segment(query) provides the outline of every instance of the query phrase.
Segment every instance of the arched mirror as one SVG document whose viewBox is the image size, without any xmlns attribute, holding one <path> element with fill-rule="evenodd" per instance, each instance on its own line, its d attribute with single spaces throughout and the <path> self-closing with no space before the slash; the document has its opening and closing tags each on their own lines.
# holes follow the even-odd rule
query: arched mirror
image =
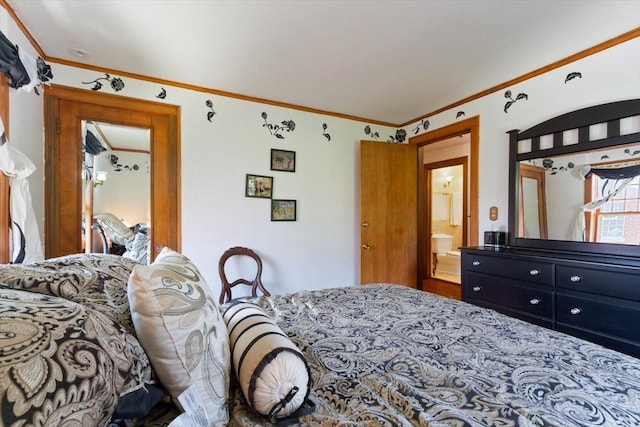
<svg viewBox="0 0 640 427">
<path fill-rule="evenodd" d="M 149 232 L 152 225 L 150 217 L 150 129 L 83 120 L 82 125 L 83 144 L 82 175 L 82 231 L 84 252 L 100 252 L 126 256 L 142 263 L 149 263 Z"/>
<path fill-rule="evenodd" d="M 165 245 L 180 251 L 179 219 L 179 107 L 90 91 L 54 86 L 45 89 L 45 254 L 47 258 L 82 252 L 103 251 L 94 245 L 101 235 L 91 228 L 97 214 L 110 214 L 135 236 L 142 230 L 147 232 L 148 263 Z M 138 202 L 124 210 L 116 206 L 115 200 L 129 193 L 129 187 L 149 188 L 148 195 L 139 196 L 149 200 Z M 134 148 L 123 142 L 115 142 L 119 133 L 131 134 L 137 130 L 147 134 L 148 148 Z M 86 137 L 91 130 L 92 142 L 102 147 L 97 147 L 99 153 L 87 156 Z M 125 179 L 135 174 L 139 179 L 133 184 Z M 117 205 L 133 203 L 120 200 Z M 129 240 L 120 242 L 125 248 Z M 144 177 L 148 168 L 148 182 Z M 148 163 L 142 158 L 148 154 Z"/>
<path fill-rule="evenodd" d="M 630 256 L 637 256 L 640 252 L 640 98 L 597 105 L 569 112 L 542 122 L 522 132 L 516 130 L 510 131 L 510 180 L 509 229 L 511 246 Z"/>
</svg>

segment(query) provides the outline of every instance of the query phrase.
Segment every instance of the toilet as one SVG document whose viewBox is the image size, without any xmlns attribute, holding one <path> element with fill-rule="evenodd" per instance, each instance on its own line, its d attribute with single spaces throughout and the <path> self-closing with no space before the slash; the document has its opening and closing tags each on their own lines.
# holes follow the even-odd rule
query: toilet
<svg viewBox="0 0 640 427">
<path fill-rule="evenodd" d="M 432 234 L 432 251 L 434 254 L 436 260 L 435 265 L 434 274 L 443 273 L 454 275 L 460 275 L 460 252 L 452 249 L 453 236 L 440 233 Z"/>
</svg>

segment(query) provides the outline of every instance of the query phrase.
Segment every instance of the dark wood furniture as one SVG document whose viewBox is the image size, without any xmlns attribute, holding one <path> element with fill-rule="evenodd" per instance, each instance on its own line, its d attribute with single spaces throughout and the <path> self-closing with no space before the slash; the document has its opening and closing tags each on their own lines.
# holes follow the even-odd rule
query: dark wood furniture
<svg viewBox="0 0 640 427">
<path fill-rule="evenodd" d="M 218 269 L 221 280 L 221 292 L 219 302 L 221 304 L 228 302 L 232 299 L 232 288 L 240 284 L 252 286 L 252 296 L 257 296 L 257 292 L 258 288 L 265 296 L 270 296 L 270 294 L 263 285 L 261 281 L 262 267 L 263 269 L 261 258 L 251 249 L 244 247 L 233 247 L 224 252 L 219 261 Z M 225 272 L 225 264 L 232 256 L 247 256 L 255 260 L 257 264 L 257 270 L 255 278 L 251 280 L 240 278 L 230 283 Z"/>
<path fill-rule="evenodd" d="M 624 134 L 621 130 L 621 119 L 640 115 L 640 99 L 634 99 L 589 107 L 553 118 L 522 132 L 516 130 L 510 131 L 509 202 L 508 246 L 462 248 L 462 300 L 492 309 L 517 318 L 579 337 L 640 358 L 640 246 L 636 245 L 526 238 L 519 235 L 520 177 L 520 162 L 535 159 L 546 159 L 553 156 L 619 147 L 623 150 L 629 144 L 640 142 L 640 131 Z M 590 138 L 591 126 L 602 123 L 606 128 L 606 136 L 599 139 Z M 567 131 L 577 132 L 577 143 L 570 144 L 563 142 Z M 540 140 L 551 135 L 552 146 L 543 148 Z M 530 140 L 528 151 L 522 152 L 521 141 Z"/>
<path fill-rule="evenodd" d="M 640 317 L 640 258 L 635 258 L 510 247 L 497 248 L 488 247 L 462 248 L 462 297 L 464 301 L 494 309 L 510 316 L 576 336 L 640 358 L 640 329 L 637 324 Z"/>
</svg>

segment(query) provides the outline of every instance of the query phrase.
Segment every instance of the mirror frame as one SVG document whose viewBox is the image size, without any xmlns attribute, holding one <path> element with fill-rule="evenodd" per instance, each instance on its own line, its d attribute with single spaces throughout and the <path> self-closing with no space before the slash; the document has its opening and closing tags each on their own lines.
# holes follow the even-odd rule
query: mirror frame
<svg viewBox="0 0 640 427">
<path fill-rule="evenodd" d="M 640 140 L 640 132 L 624 135 L 620 135 L 620 119 L 640 115 L 640 99 L 632 99 L 588 107 L 564 114 L 545 121 L 522 132 L 516 129 L 508 132 L 510 141 L 509 162 L 509 204 L 508 241 L 510 246 L 540 249 L 640 257 L 640 245 L 631 245 L 560 240 L 535 239 L 518 237 L 518 208 L 520 203 L 519 184 L 520 178 L 519 165 L 521 161 L 555 156 L 636 143 Z M 590 141 L 590 125 L 607 123 L 607 137 Z M 569 145 L 563 145 L 563 132 L 578 129 L 578 143 Z M 549 148 L 540 148 L 540 137 L 553 134 L 553 146 Z M 531 148 L 529 152 L 519 153 L 519 141 L 531 139 Z"/>
<path fill-rule="evenodd" d="M 81 142 L 81 120 L 90 120 L 151 129 L 151 251 L 149 255 L 149 263 L 153 260 L 161 247 L 166 246 L 180 252 L 180 143 L 179 138 L 180 108 L 177 106 L 56 85 L 45 87 L 45 258 L 77 253 L 81 250 Z"/>
</svg>

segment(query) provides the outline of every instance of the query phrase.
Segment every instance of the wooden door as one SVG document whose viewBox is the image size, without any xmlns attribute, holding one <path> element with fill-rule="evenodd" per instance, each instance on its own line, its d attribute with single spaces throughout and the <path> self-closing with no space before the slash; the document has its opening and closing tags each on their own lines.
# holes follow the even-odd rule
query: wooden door
<svg viewBox="0 0 640 427">
<path fill-rule="evenodd" d="M 361 284 L 374 283 L 394 283 L 416 288 L 417 280 L 417 176 L 418 154 L 417 145 L 362 141 L 361 148 L 360 198 L 361 202 L 361 258 Z"/>
<path fill-rule="evenodd" d="M 81 120 L 90 120 L 151 129 L 151 246 L 150 261 L 154 259 L 159 247 L 168 246 L 175 250 L 180 251 L 179 170 L 179 107 L 65 87 L 55 86 L 45 89 L 45 254 L 47 258 L 82 252 L 81 217 L 82 213 L 81 172 Z"/>
</svg>

